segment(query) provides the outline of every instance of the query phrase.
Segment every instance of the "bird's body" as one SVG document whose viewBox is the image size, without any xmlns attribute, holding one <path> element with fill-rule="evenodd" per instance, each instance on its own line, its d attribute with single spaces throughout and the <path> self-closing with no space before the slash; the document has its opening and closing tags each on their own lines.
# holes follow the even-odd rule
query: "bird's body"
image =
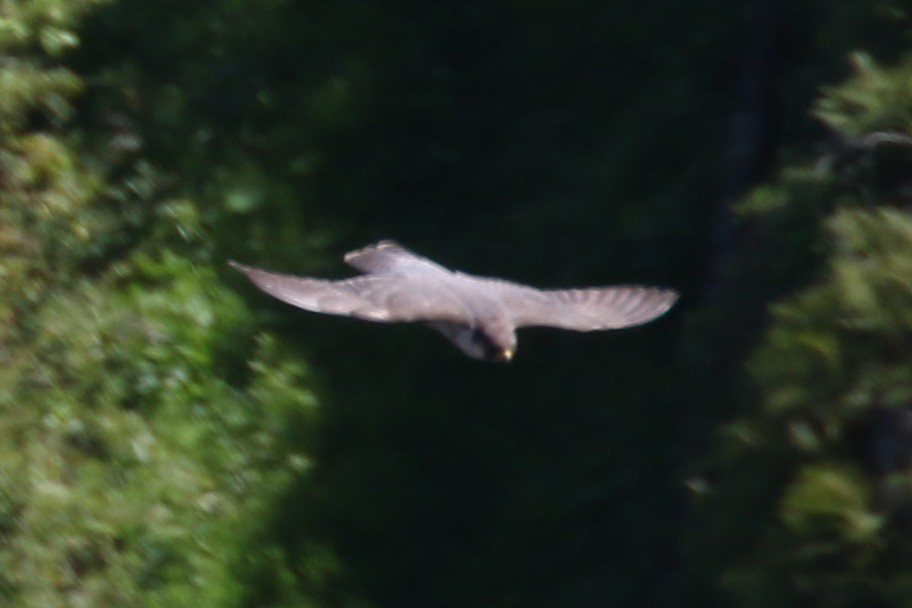
<svg viewBox="0 0 912 608">
<path fill-rule="evenodd" d="M 542 290 L 507 281 L 455 272 L 411 252 L 390 240 L 348 253 L 344 260 L 364 275 L 338 281 L 301 277 L 270 272 L 230 262 L 261 290 L 285 302 L 309 311 L 348 316 L 378 322 L 423 322 L 441 333 L 472 359 L 509 361 L 516 349 L 516 328 L 526 326 L 548 326 L 578 331 L 614 329 L 642 324 L 660 316 L 672 306 L 678 295 L 672 290 L 634 286 L 560 290 Z"/>
</svg>

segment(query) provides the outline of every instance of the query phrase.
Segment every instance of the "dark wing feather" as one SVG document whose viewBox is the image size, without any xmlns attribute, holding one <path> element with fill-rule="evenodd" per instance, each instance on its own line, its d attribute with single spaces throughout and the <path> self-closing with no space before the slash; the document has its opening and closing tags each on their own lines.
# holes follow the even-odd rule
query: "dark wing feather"
<svg viewBox="0 0 912 608">
<path fill-rule="evenodd" d="M 390 240 L 384 240 L 376 244 L 347 253 L 344 257 L 344 261 L 351 266 L 364 273 L 373 274 L 393 274 L 403 276 L 408 275 L 449 273 L 446 268 L 414 253 Z"/>
<path fill-rule="evenodd" d="M 441 320 L 453 322 L 464 322 L 467 318 L 465 309 L 456 298 L 448 297 L 447 292 L 436 289 L 429 285 L 418 284 L 401 277 L 368 275 L 337 281 L 309 278 L 271 272 L 231 262 L 231 266 L 243 273 L 253 284 L 266 293 L 286 303 L 313 312 L 348 316 L 379 322 L 404 322 L 424 320 Z"/>
<path fill-rule="evenodd" d="M 655 319 L 671 308 L 678 296 L 674 290 L 635 286 L 624 286 L 559 290 L 541 290 L 516 284 L 496 282 L 501 297 L 517 327 L 526 326 L 547 326 L 579 331 L 615 329 L 639 325 Z"/>
</svg>

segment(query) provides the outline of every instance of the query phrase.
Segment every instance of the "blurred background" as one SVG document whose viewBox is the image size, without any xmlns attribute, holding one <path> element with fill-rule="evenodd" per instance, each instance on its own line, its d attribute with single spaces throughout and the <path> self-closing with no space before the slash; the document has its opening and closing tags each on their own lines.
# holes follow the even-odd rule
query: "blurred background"
<svg viewBox="0 0 912 608">
<path fill-rule="evenodd" d="M 799 1 L 372 1 L 206 0 L 23 0 L 0 2 L 0 598 L 2 606 L 425 607 L 907 606 L 912 604 L 912 10 L 904 0 Z M 261 295 L 225 264 L 228 259 L 297 274 L 344 277 L 343 253 L 388 237 L 453 268 L 550 287 L 636 283 L 674 287 L 684 295 L 674 311 L 651 325 L 616 333 L 521 332 L 519 354 L 510 366 L 479 364 L 420 326 L 391 327 L 303 313 Z"/>
</svg>

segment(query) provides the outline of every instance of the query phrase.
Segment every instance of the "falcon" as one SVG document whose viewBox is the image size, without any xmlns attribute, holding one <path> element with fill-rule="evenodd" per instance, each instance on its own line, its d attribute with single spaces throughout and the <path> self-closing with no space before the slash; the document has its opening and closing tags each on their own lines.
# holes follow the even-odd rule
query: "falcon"
<svg viewBox="0 0 912 608">
<path fill-rule="evenodd" d="M 301 277 L 271 272 L 230 261 L 230 265 L 242 273 L 259 289 L 282 301 L 307 311 L 346 316 L 377 322 L 422 322 L 441 333 L 465 354 L 478 360 L 509 361 L 517 349 L 516 328 L 533 326 L 545 326 L 583 332 L 631 327 L 653 320 L 670 309 L 678 297 L 674 290 L 641 286 L 619 286 L 572 289 L 539 289 L 500 279 L 475 276 L 452 270 L 414 253 L 392 241 L 387 240 L 345 254 L 344 261 L 363 274 L 342 280 Z"/>
</svg>

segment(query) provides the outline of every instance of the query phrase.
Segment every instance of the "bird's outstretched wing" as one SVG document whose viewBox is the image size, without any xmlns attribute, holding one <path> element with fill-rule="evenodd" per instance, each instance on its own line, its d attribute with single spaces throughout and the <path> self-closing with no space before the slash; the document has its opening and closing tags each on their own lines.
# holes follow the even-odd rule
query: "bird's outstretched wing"
<svg viewBox="0 0 912 608">
<path fill-rule="evenodd" d="M 615 329 L 639 325 L 652 320 L 668 311 L 677 299 L 678 295 L 674 290 L 636 286 L 623 286 L 558 290 L 541 290 L 513 283 L 493 281 L 516 327 L 527 326 L 546 326 L 579 331 L 587 331 Z"/>
<path fill-rule="evenodd" d="M 266 293 L 293 306 L 314 312 L 355 317 L 361 319 L 380 322 L 401 322 L 439 320 L 457 323 L 466 321 L 467 312 L 459 300 L 429 285 L 424 285 L 393 275 L 367 275 L 336 281 L 303 277 L 271 272 L 243 265 L 232 261 L 230 265 L 245 275 L 253 284 Z"/>
<path fill-rule="evenodd" d="M 412 252 L 392 240 L 384 240 L 373 245 L 349 252 L 344 257 L 345 262 L 363 273 L 383 275 L 413 275 L 450 273 L 446 268 Z"/>
</svg>

